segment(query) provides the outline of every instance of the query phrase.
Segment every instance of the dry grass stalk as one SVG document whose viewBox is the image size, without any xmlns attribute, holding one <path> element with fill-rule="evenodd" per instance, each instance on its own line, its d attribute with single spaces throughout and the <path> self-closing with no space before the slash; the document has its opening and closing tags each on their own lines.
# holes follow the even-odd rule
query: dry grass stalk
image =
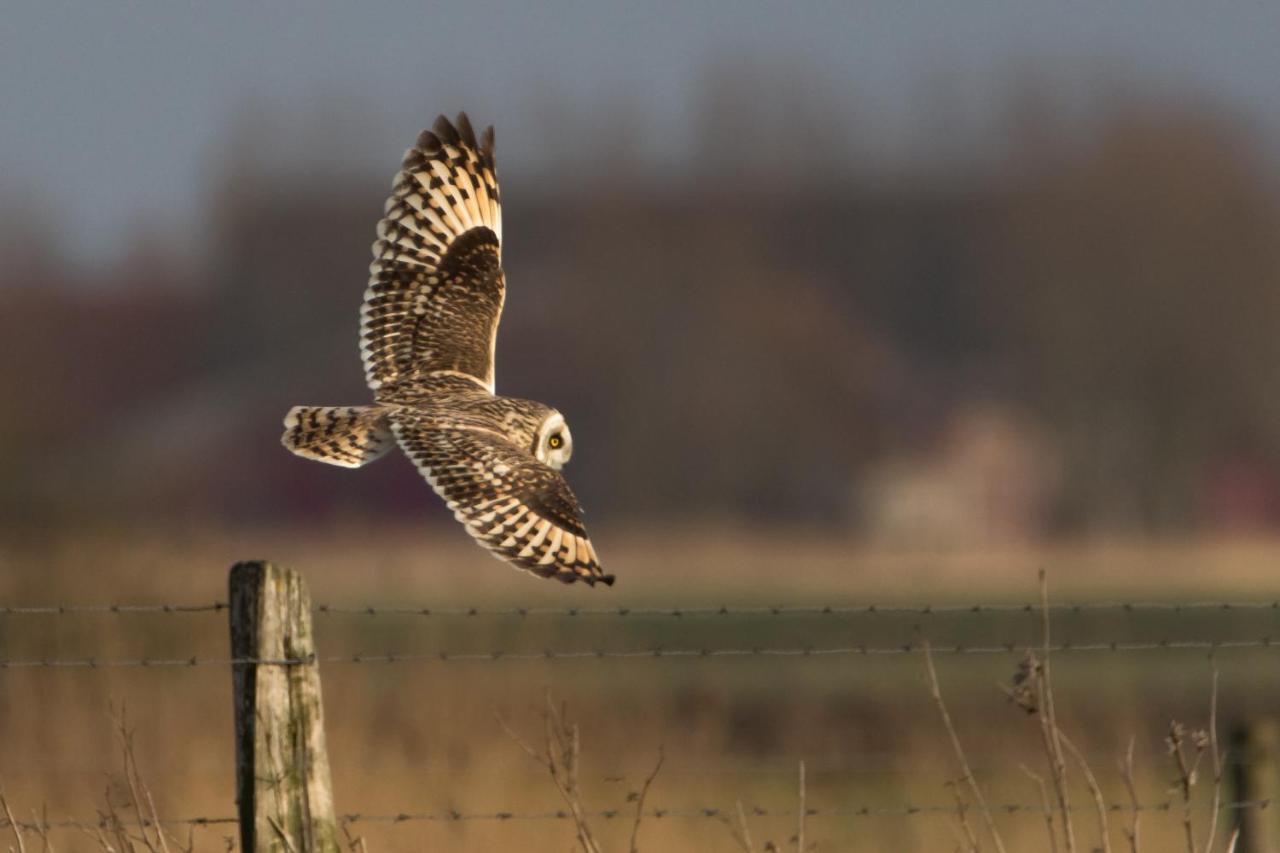
<svg viewBox="0 0 1280 853">
<path fill-rule="evenodd" d="M 32 810 L 32 820 L 25 824 L 18 821 L 15 817 L 2 785 L 0 785 L 0 813 L 3 813 L 5 824 L 11 831 L 16 845 L 8 848 L 11 853 L 26 853 L 26 833 L 33 833 L 40 842 L 42 853 L 55 853 L 49 834 L 51 827 L 46 814 L 36 810 Z"/>
<path fill-rule="evenodd" d="M 1175 786 L 1183 803 L 1182 816 L 1185 844 L 1188 853 L 1196 853 L 1196 846 L 1194 836 L 1192 790 L 1198 780 L 1198 768 L 1204 753 L 1208 746 L 1208 734 L 1202 730 L 1189 732 L 1181 723 L 1174 721 L 1170 725 L 1169 733 L 1166 739 L 1166 748 L 1173 761 L 1177 776 Z M 1193 753 L 1188 757 L 1188 742 Z"/>
<path fill-rule="evenodd" d="M 806 843 L 806 820 L 808 815 L 805 765 L 802 760 L 799 765 L 798 806 L 797 812 L 798 818 L 797 832 L 788 839 L 800 853 L 806 850 L 813 849 L 818 845 Z M 736 823 L 727 816 L 722 818 L 737 846 L 746 853 L 755 853 L 754 845 L 747 825 L 745 810 L 741 800 L 736 800 Z M 783 848 L 772 840 L 766 840 L 763 849 L 764 853 L 781 853 Z"/>
<path fill-rule="evenodd" d="M 113 711 L 112 715 L 120 745 L 124 775 L 122 784 L 127 796 L 121 806 L 125 810 L 123 815 L 113 800 L 111 789 L 107 790 L 104 800 L 104 809 L 99 811 L 100 825 L 92 835 L 103 850 L 119 853 L 173 853 L 173 845 L 182 853 L 191 853 L 194 849 L 194 830 L 190 828 L 185 846 L 165 831 L 159 817 L 151 791 L 141 776 L 134 747 L 134 733 L 128 724 L 126 710 L 122 707 L 118 714 Z M 135 835 L 130 830 L 131 826 L 137 830 Z"/>
<path fill-rule="evenodd" d="M 367 849 L 365 839 L 361 836 L 353 836 L 350 826 L 350 821 L 344 820 L 339 824 L 344 837 L 345 842 L 350 853 L 367 853 Z"/>
<path fill-rule="evenodd" d="M 1076 762 L 1085 778 L 1089 790 L 1094 802 L 1098 820 L 1101 849 L 1102 853 L 1111 853 L 1111 848 L 1106 803 L 1102 792 L 1097 780 L 1084 756 L 1067 736 L 1065 732 L 1059 732 L 1060 741 Z"/>
<path fill-rule="evenodd" d="M 1075 833 L 1070 811 L 1066 768 L 1056 714 L 1050 667 L 1050 644 L 1051 640 L 1047 577 L 1045 570 L 1041 569 L 1039 575 L 1041 614 L 1042 654 L 1036 682 L 1038 693 L 1042 739 L 1051 770 L 1051 777 L 1060 814 L 1066 853 L 1075 853 Z"/>
<path fill-rule="evenodd" d="M 544 712 L 545 746 L 541 752 L 533 748 L 518 735 L 499 717 L 499 721 L 510 738 L 532 758 L 547 769 L 555 786 L 568 807 L 574 822 L 578 841 L 583 853 L 601 853 L 601 849 L 586 819 L 578 783 L 578 776 L 580 753 L 580 739 L 577 725 L 568 723 L 562 710 L 557 708 L 548 694 L 546 700 L 547 708 Z"/>
<path fill-rule="evenodd" d="M 1099 827 L 1101 853 L 1111 853 L 1107 808 L 1099 783 L 1083 755 L 1057 723 L 1050 669 L 1050 628 L 1046 574 L 1041 570 L 1040 577 L 1042 659 L 1028 652 L 1014 677 L 1012 689 L 1005 690 L 1011 700 L 1039 719 L 1043 745 L 1049 762 L 1067 853 L 1075 852 L 1074 828 L 1071 823 L 1064 755 L 1069 753 L 1084 777 L 1094 803 Z M 1209 832 L 1202 853 L 1213 853 L 1222 801 L 1223 760 L 1217 738 L 1217 710 L 1218 672 L 1214 667 L 1208 730 L 1189 732 L 1178 722 L 1172 722 L 1166 744 L 1177 771 L 1176 787 L 1181 797 L 1185 847 L 1188 853 L 1198 853 L 1194 833 L 1192 789 L 1197 782 L 1199 765 L 1207 751 L 1211 756 L 1215 773 Z M 1131 738 L 1120 768 L 1131 806 L 1132 821 L 1124 831 L 1130 853 L 1139 853 L 1141 807 L 1136 788 L 1133 761 L 1134 742 Z M 1047 802 L 1043 780 L 1024 766 L 1023 771 L 1040 785 L 1043 799 Z M 1051 850 L 1056 850 L 1051 815 L 1049 819 Z"/>
<path fill-rule="evenodd" d="M 1108 808 L 1098 781 L 1084 756 L 1057 723 L 1049 661 L 1050 633 L 1047 585 L 1043 570 L 1040 575 L 1042 642 L 1041 659 L 1029 650 L 1014 676 L 1012 688 L 1005 688 L 1009 698 L 1024 710 L 1038 717 L 1045 753 L 1052 771 L 1052 780 L 1057 801 L 1056 810 L 1063 822 L 1062 833 L 1068 853 L 1076 851 L 1074 829 L 1071 823 L 1064 755 L 1070 754 L 1084 777 L 1095 807 L 1100 835 L 1100 853 L 1111 853 Z M 1222 803 L 1224 762 L 1217 739 L 1217 710 L 1218 672 L 1214 667 L 1208 730 L 1190 732 L 1177 722 L 1171 724 L 1166 744 L 1177 773 L 1176 787 L 1182 802 L 1182 820 L 1186 853 L 1213 853 Z M 1197 783 L 1199 766 L 1206 752 L 1211 755 L 1214 771 L 1214 781 L 1209 832 L 1202 851 L 1196 851 L 1192 789 Z M 1139 853 L 1141 807 L 1136 788 L 1133 757 L 1134 742 L 1131 738 L 1120 768 L 1130 803 L 1132 818 L 1129 826 L 1123 830 L 1130 853 Z M 1038 783 L 1046 809 L 1051 851 L 1057 851 L 1052 818 L 1054 809 L 1050 806 L 1043 779 L 1023 766 L 1023 772 Z"/>
<path fill-rule="evenodd" d="M 931 648 L 926 639 L 923 644 L 927 672 L 929 679 L 931 694 L 952 744 L 953 750 L 963 772 L 962 780 L 966 782 L 974 799 L 977 803 L 985 824 L 996 848 L 1001 853 L 1005 853 L 1005 847 L 980 788 L 972 772 L 942 696 L 932 656 Z"/>
<path fill-rule="evenodd" d="M 956 803 L 957 823 L 959 827 L 956 831 L 965 848 L 971 853 L 980 853 L 980 845 L 967 816 L 969 806 L 961 793 L 959 784 L 955 781 L 948 781 L 945 785 L 951 792 Z"/>
<path fill-rule="evenodd" d="M 744 807 L 741 800 L 736 800 L 736 825 L 727 818 L 724 819 L 729 828 L 730 834 L 741 849 L 747 853 L 756 853 L 747 824 Z"/>
<path fill-rule="evenodd" d="M 958 845 L 954 849 L 956 853 L 972 853 L 972 848 L 968 841 L 962 833 L 958 826 L 948 823 L 948 828 L 952 833 Z"/>
<path fill-rule="evenodd" d="M 1042 808 L 1046 824 L 1050 853 L 1057 853 L 1057 835 L 1054 825 L 1054 813 L 1045 783 L 1044 778 L 1023 764 L 1019 764 L 1020 770 L 1037 784 Z"/>
<path fill-rule="evenodd" d="M 653 770 L 645 780 L 641 789 L 637 794 L 629 795 L 628 799 L 636 801 L 636 811 L 630 841 L 630 853 L 639 853 L 638 843 L 638 834 L 644 813 L 644 805 L 650 787 L 657 776 L 663 764 L 665 756 L 663 747 L 659 747 L 658 758 Z"/>
<path fill-rule="evenodd" d="M 43 810 L 39 811 L 33 810 L 33 823 L 34 831 L 41 842 L 41 847 L 42 853 L 53 853 L 54 849 L 49 834 L 51 827 L 48 817 L 46 805 Z"/>
<path fill-rule="evenodd" d="M 1172 722 L 1165 743 L 1177 774 L 1175 786 L 1182 803 L 1182 818 L 1185 845 L 1188 853 L 1197 853 L 1193 817 L 1193 789 L 1199 780 L 1199 768 L 1207 753 L 1212 764 L 1213 776 L 1209 825 L 1202 853 L 1214 853 L 1222 803 L 1222 791 L 1225 760 L 1220 747 L 1217 734 L 1217 711 L 1219 674 L 1215 663 L 1212 673 L 1208 729 L 1189 731 L 1177 721 Z M 1228 840 L 1227 851 L 1234 850 L 1239 834 L 1238 828 Z"/>
<path fill-rule="evenodd" d="M 1131 736 L 1121 767 L 1122 777 L 1130 800 L 1132 813 L 1131 824 L 1124 832 L 1129 844 L 1130 853 L 1139 853 L 1140 843 L 1140 825 L 1141 809 L 1136 787 L 1133 764 L 1133 755 L 1135 740 Z"/>
<path fill-rule="evenodd" d="M 802 759 L 799 763 L 799 791 L 798 826 L 796 842 L 797 853 L 802 853 L 805 849 L 805 824 L 807 815 L 806 794 L 805 763 Z"/>
<path fill-rule="evenodd" d="M 498 715 L 498 721 L 508 736 L 527 754 L 548 771 L 555 786 L 568 807 L 574 823 L 578 843 L 583 853 L 601 853 L 601 849 L 587 821 L 579 784 L 580 754 L 580 739 L 578 725 L 569 723 L 564 707 L 558 708 L 548 693 L 546 697 L 546 709 L 543 713 L 545 740 L 542 750 L 535 749 L 521 737 Z M 639 790 L 628 794 L 627 801 L 637 803 L 629 845 L 630 853 L 638 853 L 638 834 L 645 814 L 644 808 L 648 792 L 664 764 L 665 751 L 660 747 L 657 762 Z M 363 841 L 353 842 L 348 832 L 348 841 L 352 851 L 364 851 Z"/>
<path fill-rule="evenodd" d="M 13 813 L 5 793 L 2 782 L 0 782 L 0 810 L 2 810 L 8 826 L 13 834 L 16 847 L 9 847 L 10 853 L 26 853 L 25 843 L 22 828 L 14 817 Z"/>
<path fill-rule="evenodd" d="M 1212 853 L 1217 832 L 1222 799 L 1222 784 L 1224 768 L 1224 761 L 1219 746 L 1217 734 L 1217 707 L 1219 674 L 1215 661 L 1212 665 L 1212 676 L 1208 733 L 1211 759 L 1214 771 L 1214 777 L 1210 821 L 1204 853 Z"/>
</svg>

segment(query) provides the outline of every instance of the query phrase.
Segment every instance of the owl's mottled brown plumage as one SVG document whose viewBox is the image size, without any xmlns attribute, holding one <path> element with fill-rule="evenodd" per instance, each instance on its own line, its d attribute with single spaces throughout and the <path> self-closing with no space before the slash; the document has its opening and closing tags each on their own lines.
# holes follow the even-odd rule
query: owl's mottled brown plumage
<svg viewBox="0 0 1280 853">
<path fill-rule="evenodd" d="M 284 445 L 300 456 L 354 468 L 382 456 L 394 440 L 403 449 L 471 536 L 497 556 L 538 575 L 562 580 L 613 583 L 613 576 L 604 574 L 582 522 L 580 506 L 558 469 L 572 454 L 572 438 L 562 416 L 544 404 L 494 395 L 494 343 L 505 296 L 505 279 L 501 264 L 501 215 L 490 127 L 479 141 L 464 113 L 453 124 L 442 115 L 406 154 L 378 226 L 369 285 L 361 311 L 360 342 L 366 377 L 376 403 L 366 407 L 295 407 L 285 419 Z"/>
<path fill-rule="evenodd" d="M 481 427 L 444 427 L 420 410 L 406 410 L 393 420 L 392 429 L 402 447 L 472 536 L 500 557 L 539 575 L 563 579 L 612 580 L 599 575 L 598 561 L 581 520 L 581 510 L 562 475 L 498 433 Z"/>
</svg>

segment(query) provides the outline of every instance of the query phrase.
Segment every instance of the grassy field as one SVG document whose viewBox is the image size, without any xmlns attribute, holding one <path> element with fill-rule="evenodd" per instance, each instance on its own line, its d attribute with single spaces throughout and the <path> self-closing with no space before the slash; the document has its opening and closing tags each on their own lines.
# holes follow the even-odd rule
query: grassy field
<svg viewBox="0 0 1280 853">
<path fill-rule="evenodd" d="M 679 811 L 744 803 L 772 810 L 795 809 L 797 761 L 808 764 L 808 806 L 820 810 L 950 804 L 947 782 L 960 776 L 927 687 L 921 655 L 791 658 L 672 658 L 328 664 L 322 667 L 335 794 L 342 813 L 553 811 L 562 806 L 546 774 L 504 733 L 497 715 L 531 739 L 539 733 L 545 694 L 564 701 L 582 730 L 582 786 L 590 809 L 624 808 L 663 747 L 668 758 L 648 797 L 652 806 Z M 225 599 L 226 568 L 237 559 L 266 557 L 304 570 L 317 604 L 458 608 L 1020 603 L 1035 600 L 1037 569 L 1048 569 L 1056 602 L 1280 598 L 1279 543 L 1096 543 L 982 552 L 873 552 L 814 530 L 676 529 L 600 532 L 601 552 L 620 581 L 613 591 L 570 588 L 518 576 L 470 545 L 452 527 L 375 529 L 353 524 L 317 530 L 172 530 L 163 535 L 90 535 L 54 542 L 12 541 L 0 551 L 0 604 L 143 602 L 203 603 Z M 166 816 L 233 814 L 230 677 L 222 666 L 185 669 L 0 670 L 0 777 L 15 805 L 48 808 L 50 817 L 92 818 L 119 763 L 109 709 L 123 703 L 137 728 L 138 758 Z M 1030 644 L 1037 638 L 1034 613 L 730 616 L 316 616 L 321 655 L 597 649 L 897 646 L 927 638 L 936 645 Z M 1116 761 L 1134 736 L 1140 795 L 1147 802 L 1164 802 L 1173 776 L 1162 743 L 1171 718 L 1202 727 L 1207 717 L 1211 668 L 1204 651 L 1062 653 L 1054 661 L 1061 721 L 1092 762 L 1109 801 L 1126 802 Z M 1040 796 L 1018 764 L 1045 772 L 1036 723 L 1003 696 L 1021 654 L 938 656 L 941 684 L 974 768 L 993 802 L 1031 804 Z M 224 613 L 0 615 L 0 659 L 227 656 Z M 1255 639 L 1278 635 L 1280 613 L 1259 611 L 1060 613 L 1054 635 L 1063 640 Z M 563 851 L 573 844 L 572 826 L 560 821 L 357 824 L 375 852 L 435 849 Z M 813 816 L 805 837 L 820 850 L 952 850 L 957 846 L 954 817 L 922 816 Z M 1275 710 L 1279 698 L 1273 649 L 1219 652 L 1221 730 Z M 639 839 L 644 850 L 738 850 L 726 824 L 714 817 L 646 820 Z M 1046 850 L 1040 816 L 998 815 L 1009 850 Z M 1182 849 L 1181 821 L 1175 813 L 1144 816 L 1144 850 Z M 750 819 L 757 849 L 794 831 L 793 817 Z M 606 850 L 625 850 L 630 821 L 598 821 Z M 197 829 L 197 849 L 221 850 L 230 827 Z M 1084 844 L 1097 839 L 1088 811 L 1077 818 Z M 60 849 L 76 849 L 84 840 L 68 832 Z M 1088 791 L 1079 783 L 1072 800 L 1086 806 Z M 1122 850 L 1119 816 L 1111 840 Z"/>
</svg>

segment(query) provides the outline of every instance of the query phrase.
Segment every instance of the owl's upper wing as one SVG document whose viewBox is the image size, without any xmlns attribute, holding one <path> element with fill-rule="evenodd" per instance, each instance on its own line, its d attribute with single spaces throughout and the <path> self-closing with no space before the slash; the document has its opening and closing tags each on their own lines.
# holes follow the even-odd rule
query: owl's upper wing
<svg viewBox="0 0 1280 853">
<path fill-rule="evenodd" d="M 581 519 L 582 510 L 562 475 L 496 433 L 484 429 L 434 426 L 409 414 L 392 415 L 393 429 L 399 444 L 472 537 L 499 557 L 531 572 L 570 583 L 579 579 L 593 585 L 598 581 L 611 585 L 615 577 L 604 574 Z"/>
<path fill-rule="evenodd" d="M 437 372 L 461 373 L 494 391 L 494 342 L 506 291 L 500 261 L 501 215 L 493 152 L 493 131 L 490 126 L 479 143 L 465 112 L 453 125 L 443 116 L 408 149 L 377 228 L 370 279 L 361 311 L 361 351 L 368 385 L 377 392 L 400 381 Z"/>
</svg>

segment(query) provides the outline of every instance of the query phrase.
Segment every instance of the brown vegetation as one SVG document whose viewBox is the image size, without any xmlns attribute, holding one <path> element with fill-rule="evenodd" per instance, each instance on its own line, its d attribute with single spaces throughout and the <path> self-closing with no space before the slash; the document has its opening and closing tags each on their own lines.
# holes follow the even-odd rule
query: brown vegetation
<svg viewBox="0 0 1280 853">
<path fill-rule="evenodd" d="M 806 845 L 823 852 L 847 849 L 951 850 L 954 813 L 878 814 L 876 810 L 950 803 L 941 757 L 949 754 L 913 658 L 704 659 L 324 665 L 323 672 L 331 762 L 339 814 L 551 812 L 567 809 L 546 768 L 527 759 L 492 718 L 495 708 L 517 733 L 541 730 L 547 689 L 571 708 L 579 730 L 578 789 L 584 812 L 618 809 L 615 819 L 590 818 L 602 850 L 627 850 L 636 807 L 625 800 L 652 771 L 660 744 L 667 759 L 646 797 L 645 810 L 719 808 L 714 818 L 645 818 L 636 841 L 641 850 L 744 849 L 722 817 L 759 852 L 769 838 L 784 851 L 797 834 L 797 760 L 805 760 Z M 1056 549 L 1005 554 L 868 554 L 796 535 L 687 533 L 705 582 L 685 584 L 674 602 L 679 568 L 650 535 L 609 537 L 613 558 L 630 570 L 606 605 L 924 602 L 973 602 L 1018 588 L 1034 598 L 1028 565 L 1054 566 L 1061 601 L 1128 597 L 1167 571 L 1162 598 L 1273 595 L 1274 547 Z M 214 538 L 179 530 L 169 537 L 117 542 L 91 538 L 5 549 L 0 591 L 3 602 L 211 601 L 222 597 L 230 555 L 276 554 L 305 569 L 317 603 L 498 607 L 600 605 L 603 599 L 517 577 L 462 539 L 449 548 L 446 533 L 383 529 L 317 539 L 259 530 Z M 233 814 L 230 677 L 222 667 L 195 668 L 2 671 L 0 697 L 0 766 L 10 803 L 47 806 L 50 818 L 93 819 L 104 773 L 120 767 L 106 707 L 125 698 L 139 735 L 135 748 L 162 817 Z M 354 614 L 316 617 L 321 654 L 543 649 L 890 643 L 918 641 L 922 629 L 937 646 L 997 637 L 1035 646 L 1039 628 L 1025 617 L 881 615 L 872 619 L 563 618 L 371 617 Z M 1097 772 L 1106 803 L 1155 802 L 1168 800 L 1166 752 L 1152 720 L 1197 718 L 1203 714 L 1202 652 L 1072 653 L 1053 658 L 1057 724 L 1093 768 L 1107 767 L 1134 742 L 1131 776 Z M 0 656 L 9 658 L 227 655 L 226 613 L 0 616 Z M 989 806 L 1038 803 L 1039 793 L 1017 766 L 1044 752 L 1042 732 L 1014 705 L 1002 705 L 990 685 L 1006 681 L 1013 659 L 999 655 L 940 658 L 939 685 Z M 431 846 L 564 851 L 573 822 L 431 821 L 373 823 L 356 819 L 348 828 L 379 853 Z M 1266 611 L 1150 619 L 1121 612 L 1111 618 L 1055 615 L 1056 637 L 1262 636 L 1272 616 Z M 1222 652 L 1222 727 L 1275 705 L 1276 695 L 1252 677 L 1274 652 Z M 1179 793 L 1170 812 L 1142 812 L 1142 850 L 1182 849 L 1185 842 Z M 1007 850 L 1041 849 L 1047 834 L 1041 813 L 995 813 Z M 1066 745 L 1070 804 L 1085 806 L 1077 836 L 1094 832 L 1092 794 Z M 221 849 L 224 827 L 195 828 L 196 849 Z M 1198 841 L 1205 842 L 1209 804 L 1193 802 Z M 782 564 L 806 567 L 778 578 Z M 1050 771 L 1032 767 L 1050 787 Z"/>
<path fill-rule="evenodd" d="M 1088 759 L 1058 723 L 1051 666 L 1050 615 L 1046 576 L 1040 572 L 1041 603 L 1041 635 L 1038 653 L 1028 650 L 1006 692 L 1014 705 L 1036 720 L 1042 737 L 1043 753 L 1056 801 L 1051 802 L 1042 776 L 1020 764 L 1022 771 L 1038 786 L 1047 832 L 1047 849 L 1053 853 L 1061 849 L 1068 853 L 1083 849 L 1112 853 L 1110 817 L 1112 810 Z M 1218 830 L 1223 804 L 1224 758 L 1218 744 L 1218 670 L 1213 668 L 1207 728 L 1190 731 L 1176 720 L 1170 724 L 1166 745 L 1175 778 L 1186 853 L 1234 852 L 1240 832 L 1236 827 L 1220 839 Z M 1002 853 L 1007 849 L 981 787 L 976 780 L 942 695 L 930 647 L 926 642 L 924 652 L 931 693 L 961 769 L 963 782 L 984 822 L 991 847 Z M 1069 800 L 1070 775 L 1065 757 L 1070 756 L 1094 804 L 1096 817 L 1095 842 L 1083 848 L 1075 827 L 1076 818 Z M 1144 849 L 1139 831 L 1143 807 L 1134 783 L 1133 740 L 1118 767 L 1131 801 L 1130 825 L 1121 830 L 1131 853 L 1138 853 Z M 986 848 L 970 826 L 967 816 L 970 807 L 957 787 L 957 818 L 967 853 L 979 853 Z M 1193 792 L 1202 778 L 1198 771 L 1206 753 L 1210 759 L 1209 803 L 1196 804 Z M 1202 847 L 1197 838 L 1196 823 L 1197 813 L 1208 823 Z"/>
</svg>

